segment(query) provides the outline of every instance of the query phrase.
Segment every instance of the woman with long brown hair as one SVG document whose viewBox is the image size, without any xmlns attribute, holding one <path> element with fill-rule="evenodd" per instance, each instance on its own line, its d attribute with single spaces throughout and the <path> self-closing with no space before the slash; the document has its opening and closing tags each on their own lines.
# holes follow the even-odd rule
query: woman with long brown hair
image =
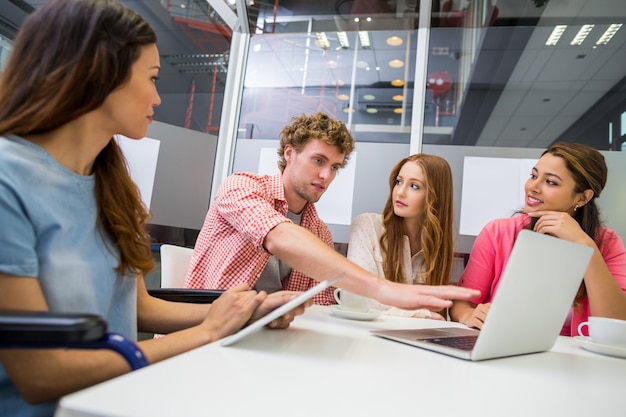
<svg viewBox="0 0 626 417">
<path fill-rule="evenodd" d="M 8 64 L 0 77 L 0 255 L 0 310 L 14 310 L 92 313 L 106 318 L 110 331 L 136 341 L 137 331 L 168 334 L 160 339 L 137 342 L 151 364 L 224 337 L 293 297 L 297 293 L 285 292 L 268 295 L 249 290 L 246 284 L 232 288 L 211 305 L 171 303 L 149 296 L 142 276 L 154 267 L 145 226 L 150 217 L 127 170 L 126 163 L 114 135 L 119 134 L 138 140 L 144 137 L 160 99 L 155 86 L 160 67 L 155 32 L 140 15 L 112 0 L 49 0 L 26 18 L 15 40 Z M 128 372 L 129 367 L 119 354 L 105 350 L 48 349 L 42 350 L 0 349 L 0 416 L 52 416 L 59 397 Z M 271 327 L 286 327 L 304 306 L 273 322 Z"/>
<path fill-rule="evenodd" d="M 356 217 L 352 224 L 348 250 L 348 258 L 369 271 L 390 281 L 410 284 L 447 285 L 450 278 L 454 254 L 453 211 L 453 185 L 451 169 L 446 160 L 438 156 L 429 154 L 414 154 L 399 161 L 392 170 L 389 177 L 390 193 L 382 213 L 364 213 Z M 443 319 L 442 315 L 425 310 L 403 310 L 374 303 L 372 307 L 385 310 L 387 314 Z"/>
</svg>

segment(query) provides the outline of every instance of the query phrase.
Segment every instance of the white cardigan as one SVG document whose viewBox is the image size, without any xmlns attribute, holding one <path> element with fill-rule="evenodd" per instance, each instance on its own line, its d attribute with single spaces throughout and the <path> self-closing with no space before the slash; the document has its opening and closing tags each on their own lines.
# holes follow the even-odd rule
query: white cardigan
<svg viewBox="0 0 626 417">
<path fill-rule="evenodd" d="M 350 236 L 347 254 L 348 259 L 362 267 L 371 273 L 380 277 L 385 277 L 383 269 L 383 258 L 379 239 L 383 232 L 382 215 L 375 213 L 363 213 L 354 218 L 351 227 Z M 422 284 L 425 280 L 416 278 L 424 268 L 423 261 L 423 252 L 421 251 L 411 257 L 409 239 L 405 234 L 403 238 L 402 270 L 403 274 L 403 282 L 407 284 Z M 400 316 L 430 317 L 430 313 L 427 309 L 413 310 L 405 310 L 381 304 L 374 300 L 371 307 L 385 312 L 385 314 Z"/>
</svg>

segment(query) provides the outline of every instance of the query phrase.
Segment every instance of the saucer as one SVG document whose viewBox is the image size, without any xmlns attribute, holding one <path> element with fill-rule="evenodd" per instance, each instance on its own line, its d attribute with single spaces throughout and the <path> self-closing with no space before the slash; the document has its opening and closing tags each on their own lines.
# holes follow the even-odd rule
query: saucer
<svg viewBox="0 0 626 417">
<path fill-rule="evenodd" d="M 382 311 L 371 309 L 367 312 L 363 312 L 347 310 L 342 309 L 339 305 L 330 305 L 331 314 L 342 318 L 354 320 L 360 320 L 364 321 L 373 320 L 380 316 L 382 313 Z"/>
<path fill-rule="evenodd" d="M 590 338 L 583 336 L 577 336 L 573 338 L 585 349 L 592 352 L 615 357 L 622 358 L 626 358 L 626 347 L 612 346 L 608 345 L 604 345 L 593 342 Z"/>
</svg>

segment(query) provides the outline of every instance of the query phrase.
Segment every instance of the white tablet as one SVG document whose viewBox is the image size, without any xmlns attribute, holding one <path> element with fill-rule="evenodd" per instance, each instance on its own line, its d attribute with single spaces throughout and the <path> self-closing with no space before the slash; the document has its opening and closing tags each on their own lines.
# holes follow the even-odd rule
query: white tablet
<svg viewBox="0 0 626 417">
<path fill-rule="evenodd" d="M 280 317 L 331 286 L 343 276 L 343 272 L 341 274 L 332 278 L 319 282 L 318 284 L 297 296 L 246 327 L 243 328 L 236 333 L 220 341 L 222 346 L 229 346 L 239 341 L 249 335 L 259 330 L 274 320 Z"/>
</svg>

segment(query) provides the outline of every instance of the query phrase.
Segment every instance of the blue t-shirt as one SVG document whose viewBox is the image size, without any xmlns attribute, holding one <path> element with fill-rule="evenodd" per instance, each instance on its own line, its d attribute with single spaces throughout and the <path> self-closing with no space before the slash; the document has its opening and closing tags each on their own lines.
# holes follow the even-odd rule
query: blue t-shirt
<svg viewBox="0 0 626 417">
<path fill-rule="evenodd" d="M 101 315 L 108 321 L 109 331 L 121 334 L 136 341 L 137 328 L 136 303 L 136 276 L 120 276 L 114 269 L 118 266 L 117 250 L 106 244 L 96 222 L 95 177 L 78 175 L 62 166 L 43 148 L 16 136 L 0 137 L 0 273 L 15 276 L 34 277 L 38 279 L 51 311 L 92 313 Z M 0 416 L 29 416 L 52 415 L 55 403 L 29 407 L 21 398 L 0 365 Z"/>
</svg>

